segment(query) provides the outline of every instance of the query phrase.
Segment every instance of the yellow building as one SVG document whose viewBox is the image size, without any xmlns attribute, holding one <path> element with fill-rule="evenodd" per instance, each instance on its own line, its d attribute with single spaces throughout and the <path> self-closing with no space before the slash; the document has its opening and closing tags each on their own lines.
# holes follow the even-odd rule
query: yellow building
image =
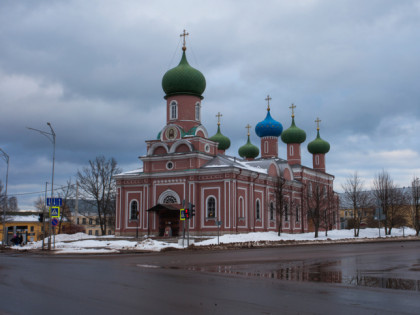
<svg viewBox="0 0 420 315">
<path fill-rule="evenodd" d="M 23 241 L 24 243 L 41 240 L 43 232 L 42 223 L 38 219 L 38 214 L 33 214 L 23 213 L 21 214 L 12 214 L 7 216 L 5 225 L 7 230 L 8 240 L 7 244 L 10 244 L 10 240 L 18 233 L 23 237 Z M 1 221 L 0 224 L 1 234 L 0 239 L 3 245 L 3 224 Z"/>
<path fill-rule="evenodd" d="M 14 213 L 9 213 L 6 217 L 7 240 L 6 244 L 11 245 L 11 240 L 14 236 L 18 234 L 22 236 L 22 242 L 25 244 L 29 242 L 40 241 L 44 235 L 43 230 L 43 223 L 39 221 L 39 214 L 36 212 L 18 212 Z M 62 233 L 66 233 L 70 224 L 67 222 L 62 222 Z M 0 222 L 0 240 L 3 245 L 3 224 L 4 223 Z M 48 226 L 48 222 L 45 222 L 46 236 L 48 236 L 49 227 Z M 58 228 L 55 228 L 55 233 L 58 233 Z"/>
</svg>

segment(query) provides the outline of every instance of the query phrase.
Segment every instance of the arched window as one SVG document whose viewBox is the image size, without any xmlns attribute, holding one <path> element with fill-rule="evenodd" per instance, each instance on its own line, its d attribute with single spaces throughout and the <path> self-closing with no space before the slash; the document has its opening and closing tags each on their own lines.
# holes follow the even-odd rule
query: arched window
<svg viewBox="0 0 420 315">
<path fill-rule="evenodd" d="M 241 196 L 239 199 L 238 205 L 239 207 L 238 209 L 239 217 L 243 218 L 245 217 L 244 200 Z"/>
<path fill-rule="evenodd" d="M 315 164 L 318 165 L 319 165 L 319 157 L 317 154 L 315 157 Z"/>
<path fill-rule="evenodd" d="M 270 204 L 270 220 L 274 220 L 274 205 L 272 201 Z"/>
<path fill-rule="evenodd" d="M 308 184 L 308 193 L 309 197 L 312 197 L 312 192 L 313 194 L 312 189 L 312 184 L 310 181 Z"/>
<path fill-rule="evenodd" d="M 195 120 L 199 121 L 200 119 L 200 108 L 201 106 L 199 102 L 197 102 L 195 106 Z"/>
<path fill-rule="evenodd" d="M 256 203 L 256 219 L 260 219 L 260 200 L 257 200 Z"/>
<path fill-rule="evenodd" d="M 264 144 L 264 152 L 267 153 L 268 153 L 268 150 L 269 146 L 268 141 L 265 141 Z"/>
<path fill-rule="evenodd" d="M 299 206 L 296 206 L 296 222 L 299 222 Z"/>
<path fill-rule="evenodd" d="M 216 216 L 216 201 L 214 197 L 209 197 L 207 200 L 207 217 L 210 218 L 215 218 Z"/>
<path fill-rule="evenodd" d="M 289 152 L 290 150 L 290 156 L 293 156 L 294 154 L 293 145 L 291 145 L 290 148 Z"/>
<path fill-rule="evenodd" d="M 163 201 L 164 204 L 172 204 L 177 202 L 176 198 L 174 196 L 168 195 L 170 196 L 166 196 Z"/>
<path fill-rule="evenodd" d="M 132 200 L 130 206 L 130 220 L 137 220 L 138 218 L 138 202 L 136 200 Z"/>
<path fill-rule="evenodd" d="M 285 221 L 288 221 L 289 220 L 288 205 L 289 204 L 285 204 L 284 207 L 284 213 Z"/>
<path fill-rule="evenodd" d="M 172 101 L 170 105 L 170 119 L 177 119 L 177 103 L 176 101 Z"/>
</svg>

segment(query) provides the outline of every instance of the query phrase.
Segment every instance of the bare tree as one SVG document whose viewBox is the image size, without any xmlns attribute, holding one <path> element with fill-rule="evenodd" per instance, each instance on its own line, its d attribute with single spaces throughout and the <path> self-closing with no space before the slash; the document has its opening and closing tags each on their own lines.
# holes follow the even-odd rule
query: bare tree
<svg viewBox="0 0 420 315">
<path fill-rule="evenodd" d="M 408 207 L 406 206 L 409 204 L 409 200 L 408 196 L 404 190 L 400 188 L 394 187 L 390 191 L 390 204 L 387 218 L 385 219 L 388 229 L 389 235 L 391 235 L 392 228 L 397 227 L 406 226 L 407 224 Z"/>
<path fill-rule="evenodd" d="M 285 214 L 288 210 L 287 208 L 287 204 L 285 198 L 285 191 L 286 181 L 284 177 L 283 177 L 281 173 L 277 178 L 275 184 L 274 193 L 276 217 L 278 224 L 278 236 L 280 236 L 282 232 L 283 220 Z"/>
<path fill-rule="evenodd" d="M 15 211 L 19 210 L 18 205 L 18 201 L 16 197 L 14 196 L 12 196 L 8 198 L 8 209 L 11 211 Z"/>
<path fill-rule="evenodd" d="M 357 237 L 359 236 L 360 228 L 362 222 L 365 217 L 364 215 L 365 211 L 362 210 L 371 207 L 369 194 L 364 188 L 364 183 L 355 171 L 351 177 L 347 178 L 346 182 L 342 186 L 344 193 L 343 195 L 345 204 L 349 206 L 353 211 L 354 232 L 354 236 Z"/>
<path fill-rule="evenodd" d="M 390 192 L 395 187 L 389 173 L 384 170 L 381 172 L 375 175 L 373 182 L 374 189 L 373 194 L 382 212 L 385 216 L 385 220 L 384 225 L 385 235 L 389 235 L 387 221 L 390 210 L 391 200 Z"/>
<path fill-rule="evenodd" d="M 338 203 L 338 195 L 334 192 L 332 188 L 326 185 L 323 189 L 321 200 L 322 207 L 320 209 L 320 227 L 324 227 L 325 231 L 325 236 L 328 236 L 328 230 L 331 230 L 333 225 L 335 224 L 337 219 Z"/>
<path fill-rule="evenodd" d="M 104 156 L 94 158 L 96 159 L 89 162 L 89 167 L 85 167 L 82 171 L 78 171 L 77 175 L 80 186 L 86 200 L 90 200 L 94 203 L 97 210 L 99 222 L 101 229 L 102 235 L 106 234 L 107 223 L 115 220 L 115 200 L 116 192 L 115 181 L 113 180 L 113 176 L 122 171 L 117 167 L 117 163 L 114 158 L 106 160 Z"/>
<path fill-rule="evenodd" d="M 312 221 L 314 228 L 314 233 L 315 233 L 314 237 L 317 238 L 319 230 L 321 223 L 321 218 L 322 210 L 324 206 L 324 202 L 322 194 L 322 189 L 320 184 L 317 179 L 316 181 L 305 183 L 303 197 L 309 219 Z"/>
<path fill-rule="evenodd" d="M 385 235 L 391 235 L 392 228 L 399 225 L 403 225 L 405 218 L 404 213 L 405 209 L 408 204 L 407 197 L 405 193 L 402 189 L 397 188 L 393 181 L 388 172 L 383 170 L 375 176 L 373 183 L 374 188 L 373 193 L 374 196 L 385 217 L 384 221 L 383 219 L 384 225 Z"/>
<path fill-rule="evenodd" d="M 411 185 L 411 194 L 412 212 L 413 224 L 416 231 L 416 236 L 419 236 L 420 228 L 420 180 L 418 177 L 414 176 Z"/>
<path fill-rule="evenodd" d="M 302 198 L 303 206 L 305 207 L 308 218 L 312 223 L 314 228 L 314 236 L 316 239 L 319 235 L 319 228 L 325 228 L 327 236 L 328 229 L 332 229 L 333 222 L 338 209 L 338 197 L 331 187 L 329 182 L 323 182 L 319 176 L 315 176 L 315 178 L 311 181 L 306 182 L 303 188 Z"/>
<path fill-rule="evenodd" d="M 62 225 L 63 221 L 69 221 L 71 226 L 72 220 L 72 214 L 70 210 L 69 202 L 74 196 L 74 186 L 71 181 L 71 179 L 67 180 L 67 181 L 66 185 L 61 187 L 58 191 L 58 197 L 63 199 L 62 200 L 62 204 L 60 216 L 59 220 L 58 233 L 59 234 L 61 233 L 62 229 Z"/>
</svg>

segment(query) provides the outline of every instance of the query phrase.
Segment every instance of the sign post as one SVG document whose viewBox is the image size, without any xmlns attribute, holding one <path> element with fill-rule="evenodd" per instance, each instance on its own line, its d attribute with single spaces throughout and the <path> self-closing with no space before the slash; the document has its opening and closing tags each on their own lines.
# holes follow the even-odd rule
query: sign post
<svg viewBox="0 0 420 315">
<path fill-rule="evenodd" d="M 218 244 L 219 246 L 219 241 L 220 229 L 221 224 L 222 226 L 222 221 L 217 221 L 218 229 Z"/>
</svg>

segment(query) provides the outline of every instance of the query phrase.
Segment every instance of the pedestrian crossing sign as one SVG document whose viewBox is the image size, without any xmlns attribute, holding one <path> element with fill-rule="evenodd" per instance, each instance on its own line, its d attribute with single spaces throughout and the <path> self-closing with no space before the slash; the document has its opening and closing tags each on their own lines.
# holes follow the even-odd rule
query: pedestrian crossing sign
<svg viewBox="0 0 420 315">
<path fill-rule="evenodd" d="M 185 219 L 185 209 L 180 209 L 180 220 L 184 221 Z"/>
<path fill-rule="evenodd" d="M 53 206 L 55 207 L 50 207 L 50 217 L 52 218 L 59 217 L 60 215 L 60 207 L 58 206 Z"/>
</svg>

